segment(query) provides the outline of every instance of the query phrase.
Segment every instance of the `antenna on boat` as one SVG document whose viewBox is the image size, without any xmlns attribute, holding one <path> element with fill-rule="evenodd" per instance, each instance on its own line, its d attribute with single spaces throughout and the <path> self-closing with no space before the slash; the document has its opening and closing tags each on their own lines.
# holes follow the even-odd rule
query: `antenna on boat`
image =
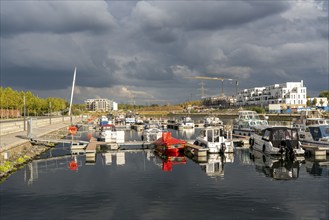
<svg viewBox="0 0 329 220">
<path fill-rule="evenodd" d="M 76 68 L 75 66 L 74 72 L 72 85 L 71 96 L 69 109 L 69 113 L 68 113 L 72 124 L 72 122 L 71 111 L 73 99 L 74 88 L 75 84 L 76 72 Z"/>
</svg>

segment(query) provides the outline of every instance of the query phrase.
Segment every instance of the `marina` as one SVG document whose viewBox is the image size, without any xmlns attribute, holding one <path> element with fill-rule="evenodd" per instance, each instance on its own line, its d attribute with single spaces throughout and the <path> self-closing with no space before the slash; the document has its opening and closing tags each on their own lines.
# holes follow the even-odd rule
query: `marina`
<svg viewBox="0 0 329 220">
<path fill-rule="evenodd" d="M 197 1 L 0 1 L 1 30 L 0 145 L 0 220 L 219 220 L 329 220 L 329 97 L 328 50 L 328 1 Z"/>
<path fill-rule="evenodd" d="M 162 135 L 158 142 L 143 140 L 141 130 L 119 124 L 114 131 L 123 132 L 124 140 L 112 138 L 100 140 L 102 128 L 108 127 L 104 121 L 101 126 L 95 117 L 93 121 L 84 119 L 88 123 L 77 122 L 76 126 L 63 123 L 67 135 L 63 140 L 50 136 L 39 136 L 37 128 L 33 129 L 35 138 L 28 140 L 36 145 L 54 142 L 54 146 L 27 163 L 1 183 L 2 210 L 2 219 L 18 218 L 24 214 L 29 219 L 37 218 L 35 213 L 25 211 L 29 205 L 37 206 L 41 209 L 47 209 L 42 198 L 44 196 L 51 198 L 52 208 L 67 210 L 60 213 L 52 213 L 55 219 L 67 218 L 74 219 L 112 216 L 111 219 L 135 219 L 137 214 L 139 219 L 169 219 L 174 212 L 176 219 L 197 219 L 204 218 L 217 219 L 219 215 L 229 219 L 241 218 L 246 219 L 262 218 L 268 215 L 274 215 L 281 219 L 298 219 L 302 217 L 320 217 L 325 220 L 328 216 L 328 203 L 329 159 L 324 149 L 315 149 L 312 154 L 293 159 L 282 156 L 273 156 L 249 148 L 250 137 L 231 133 L 224 131 L 225 125 L 230 122 L 224 119 L 224 125 L 178 129 L 168 128 Z M 206 141 L 222 140 L 232 141 L 233 147 L 231 151 L 208 152 L 210 148 L 194 144 L 204 129 Z M 173 150 L 163 148 L 165 142 L 177 148 L 181 143 L 182 150 Z M 16 190 L 26 192 L 27 198 L 15 197 Z M 65 206 L 71 207 L 75 203 L 75 211 L 84 215 L 74 215 Z M 90 200 L 95 201 L 100 209 L 88 204 Z M 191 210 L 176 208 L 182 203 Z M 49 218 L 48 210 L 46 216 L 39 212 L 40 218 Z M 11 204 L 19 204 L 13 212 Z M 43 188 L 50 185 L 50 190 L 44 191 Z M 259 209 L 260 201 L 266 201 Z M 234 203 L 234 213 L 230 212 Z M 92 192 L 89 186 L 93 186 Z"/>
<path fill-rule="evenodd" d="M 102 219 L 106 218 L 117 219 L 166 219 L 170 218 L 181 219 L 216 219 L 220 216 L 225 219 L 232 219 L 241 218 L 246 219 L 264 218 L 275 215 L 275 219 L 294 219 L 309 218 L 326 219 L 328 215 L 328 204 L 329 158 L 318 159 L 311 157 L 293 161 L 269 157 L 261 152 L 250 151 L 248 147 L 236 147 L 234 153 L 216 154 L 203 154 L 186 156 L 181 154 L 170 156 L 159 154 L 151 148 L 141 146 L 141 141 L 135 141 L 136 145 L 131 144 L 140 137 L 135 130 L 125 130 L 125 137 L 129 137 L 127 144 L 117 149 L 111 149 L 107 147 L 96 147 L 97 140 L 92 138 L 84 154 L 72 155 L 70 143 L 58 144 L 16 172 L 1 184 L 1 219 L 19 219 L 24 215 L 26 219 L 86 219 L 93 218 Z M 180 139 L 184 137 L 184 133 L 180 131 L 169 129 L 173 136 Z M 94 161 L 88 162 L 87 151 L 96 151 Z M 200 128 L 196 128 L 189 139 L 193 139 Z M 82 133 L 81 139 L 88 140 L 88 133 Z M 31 207 L 38 207 L 38 211 L 33 212 L 27 211 Z M 187 149 L 196 149 L 195 145 L 187 144 Z M 182 204 L 190 209 L 178 208 Z M 10 204 L 16 204 L 15 208 Z"/>
</svg>

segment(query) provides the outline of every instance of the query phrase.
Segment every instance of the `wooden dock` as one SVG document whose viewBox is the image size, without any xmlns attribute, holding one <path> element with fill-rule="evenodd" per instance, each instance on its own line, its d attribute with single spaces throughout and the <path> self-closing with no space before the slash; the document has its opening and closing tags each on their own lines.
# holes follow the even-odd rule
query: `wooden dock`
<svg viewBox="0 0 329 220">
<path fill-rule="evenodd" d="M 208 149 L 206 148 L 201 147 L 193 144 L 187 143 L 186 143 L 184 147 L 184 154 L 189 157 L 190 157 L 195 160 L 199 162 L 202 162 L 207 161 L 207 155 Z"/>
<path fill-rule="evenodd" d="M 91 137 L 90 141 L 85 150 L 86 160 L 86 162 L 95 162 L 96 160 L 96 156 L 97 146 L 103 144 L 105 144 L 105 142 L 101 142 L 97 141 L 97 139 L 93 137 Z"/>
<path fill-rule="evenodd" d="M 329 148 L 327 147 L 322 146 L 308 145 L 302 145 L 302 147 L 305 151 L 305 155 L 312 156 L 316 158 L 317 158 L 320 157 L 318 158 L 326 157 L 327 153 L 329 153 Z"/>
<path fill-rule="evenodd" d="M 232 141 L 239 147 L 249 147 L 250 145 L 250 136 L 245 136 L 236 134 L 232 134 Z"/>
</svg>

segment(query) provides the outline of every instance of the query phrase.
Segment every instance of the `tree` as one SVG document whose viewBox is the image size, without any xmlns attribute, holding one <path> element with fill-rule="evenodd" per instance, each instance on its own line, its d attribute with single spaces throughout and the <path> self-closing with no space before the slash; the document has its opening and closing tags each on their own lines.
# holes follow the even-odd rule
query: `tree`
<svg viewBox="0 0 329 220">
<path fill-rule="evenodd" d="M 312 102 L 312 105 L 315 106 L 316 106 L 317 102 L 317 99 L 315 97 Z"/>
<path fill-rule="evenodd" d="M 306 105 L 309 106 L 313 105 L 311 104 L 311 100 L 309 99 L 307 99 Z"/>
<path fill-rule="evenodd" d="M 319 97 L 327 97 L 328 101 L 329 99 L 329 90 L 325 90 L 320 92 Z"/>
</svg>

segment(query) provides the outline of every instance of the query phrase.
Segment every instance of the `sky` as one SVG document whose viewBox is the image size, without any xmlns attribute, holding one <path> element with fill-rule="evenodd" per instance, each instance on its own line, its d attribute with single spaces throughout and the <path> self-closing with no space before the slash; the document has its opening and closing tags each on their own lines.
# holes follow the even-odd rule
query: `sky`
<svg viewBox="0 0 329 220">
<path fill-rule="evenodd" d="M 199 76 L 224 78 L 223 85 L 225 95 L 234 95 L 236 90 L 236 81 L 238 81 L 238 90 L 304 80 L 308 96 L 318 96 L 321 90 L 329 90 L 328 55 L 328 1 L 300 0 L 271 0 L 189 1 L 116 1 L 56 0 L 36 1 L 0 0 L 1 30 L 0 34 L 1 86 L 21 91 L 31 91 L 40 97 L 59 97 L 69 100 L 72 85 L 74 68 L 77 67 L 77 72 L 73 103 L 81 103 L 90 98 L 108 98 L 119 103 L 142 104 L 175 104 L 187 101 L 200 99 L 203 85 L 205 95 L 210 96 L 220 95 L 222 81 L 194 79 L 190 77 Z"/>
</svg>

